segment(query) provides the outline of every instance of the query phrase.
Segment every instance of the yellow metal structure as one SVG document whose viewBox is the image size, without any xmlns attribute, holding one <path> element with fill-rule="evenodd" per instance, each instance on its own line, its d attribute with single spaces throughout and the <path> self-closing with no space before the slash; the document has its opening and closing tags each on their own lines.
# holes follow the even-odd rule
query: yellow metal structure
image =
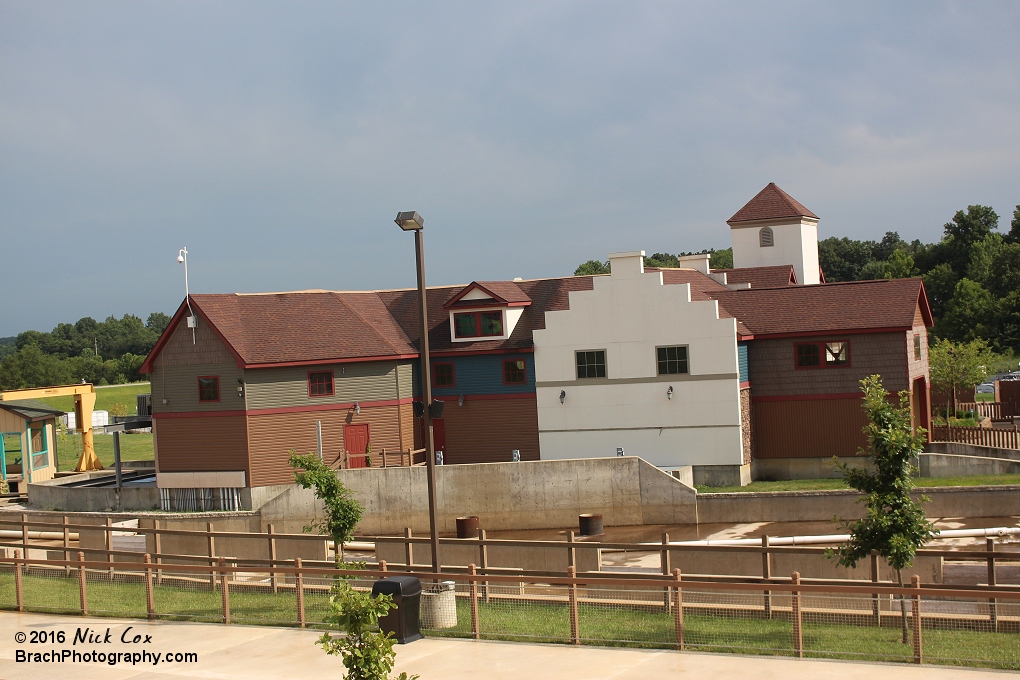
<svg viewBox="0 0 1020 680">
<path fill-rule="evenodd" d="M 74 396 L 76 427 L 81 433 L 83 450 L 75 471 L 81 472 L 104 469 L 95 453 L 92 428 L 92 416 L 96 400 L 96 393 L 93 385 L 89 383 L 73 385 L 3 391 L 0 395 L 0 401 L 11 401 L 25 399 L 33 399 L 63 396 Z"/>
</svg>

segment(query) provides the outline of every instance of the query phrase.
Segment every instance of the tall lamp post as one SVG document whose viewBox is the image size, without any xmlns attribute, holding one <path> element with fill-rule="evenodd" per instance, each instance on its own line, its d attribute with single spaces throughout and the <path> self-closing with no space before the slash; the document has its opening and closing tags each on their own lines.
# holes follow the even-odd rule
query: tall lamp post
<svg viewBox="0 0 1020 680">
<path fill-rule="evenodd" d="M 433 572 L 437 574 L 440 570 L 435 473 L 435 456 L 433 432 L 432 413 L 433 403 L 432 396 L 428 333 L 429 328 L 428 324 L 423 246 L 423 218 L 415 211 L 399 212 L 394 222 L 405 231 L 413 231 L 415 235 L 415 246 L 417 265 L 417 279 L 421 326 L 421 345 L 420 349 L 423 396 L 424 444 L 426 455 L 426 464 L 432 561 Z"/>
</svg>

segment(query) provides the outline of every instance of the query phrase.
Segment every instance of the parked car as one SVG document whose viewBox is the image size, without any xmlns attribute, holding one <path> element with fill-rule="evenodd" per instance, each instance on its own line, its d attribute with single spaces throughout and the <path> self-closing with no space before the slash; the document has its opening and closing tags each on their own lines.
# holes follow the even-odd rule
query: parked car
<svg viewBox="0 0 1020 680">
<path fill-rule="evenodd" d="M 986 382 L 978 385 L 975 388 L 975 393 L 980 394 L 994 393 L 995 389 L 994 384 Z"/>
</svg>

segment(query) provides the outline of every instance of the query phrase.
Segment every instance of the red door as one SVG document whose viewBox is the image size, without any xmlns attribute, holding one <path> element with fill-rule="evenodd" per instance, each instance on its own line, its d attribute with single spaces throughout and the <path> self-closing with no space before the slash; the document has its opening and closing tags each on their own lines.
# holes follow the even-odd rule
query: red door
<svg viewBox="0 0 1020 680">
<path fill-rule="evenodd" d="M 352 424 L 344 425 L 344 441 L 345 449 L 348 454 L 348 467 L 353 468 L 362 468 L 367 467 L 366 463 L 366 459 L 364 455 L 367 451 L 369 442 L 369 425 L 367 424 Z"/>
<path fill-rule="evenodd" d="M 443 419 L 432 419 L 433 431 L 433 441 L 436 452 L 443 452 L 444 463 L 448 464 L 450 462 L 446 456 L 445 445 L 445 424 Z M 419 429 L 421 434 L 422 448 L 425 448 L 426 435 L 424 421 L 421 421 L 421 426 Z"/>
</svg>

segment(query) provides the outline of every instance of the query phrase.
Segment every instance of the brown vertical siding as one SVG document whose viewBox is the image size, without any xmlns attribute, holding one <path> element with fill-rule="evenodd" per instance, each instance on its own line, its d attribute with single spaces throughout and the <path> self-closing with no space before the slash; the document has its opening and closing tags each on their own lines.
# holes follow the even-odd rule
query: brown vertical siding
<svg viewBox="0 0 1020 680">
<path fill-rule="evenodd" d="M 779 401 L 754 401 L 753 408 L 754 457 L 761 458 L 854 456 L 858 448 L 867 445 L 862 429 L 867 422 L 861 407 L 861 399 L 848 399 L 789 400 Z"/>
<path fill-rule="evenodd" d="M 384 447 L 389 451 L 405 450 L 410 444 L 411 434 L 404 422 L 410 420 L 410 404 L 405 405 L 364 408 L 356 415 L 352 409 L 257 415 L 248 415 L 248 423 L 252 486 L 293 483 L 293 471 L 287 463 L 291 450 L 302 455 L 316 452 L 316 420 L 322 422 L 324 460 L 332 465 L 344 451 L 343 428 L 345 424 L 369 423 L 371 449 L 378 454 Z"/>
<path fill-rule="evenodd" d="M 157 464 L 160 472 L 228 471 L 248 470 L 246 418 L 242 415 L 225 416 L 174 418 L 156 418 L 154 429 L 159 442 Z"/>
<path fill-rule="evenodd" d="M 443 416 L 446 440 L 444 463 L 449 464 L 492 462 L 507 462 L 511 460 L 512 450 L 519 448 L 522 460 L 540 460 L 539 447 L 537 405 L 535 399 L 467 399 L 462 407 L 452 400 L 446 403 Z"/>
<path fill-rule="evenodd" d="M 886 389 L 890 391 L 909 389 L 909 373 L 904 344 L 905 336 L 901 331 L 888 333 L 812 336 L 802 338 L 753 340 L 749 345 L 749 366 L 753 397 L 821 394 L 847 394 L 860 392 L 860 380 L 875 373 L 881 375 Z M 836 341 L 848 341 L 850 346 L 850 366 L 808 369 L 797 369 L 795 365 L 795 344 L 805 342 Z"/>
</svg>

